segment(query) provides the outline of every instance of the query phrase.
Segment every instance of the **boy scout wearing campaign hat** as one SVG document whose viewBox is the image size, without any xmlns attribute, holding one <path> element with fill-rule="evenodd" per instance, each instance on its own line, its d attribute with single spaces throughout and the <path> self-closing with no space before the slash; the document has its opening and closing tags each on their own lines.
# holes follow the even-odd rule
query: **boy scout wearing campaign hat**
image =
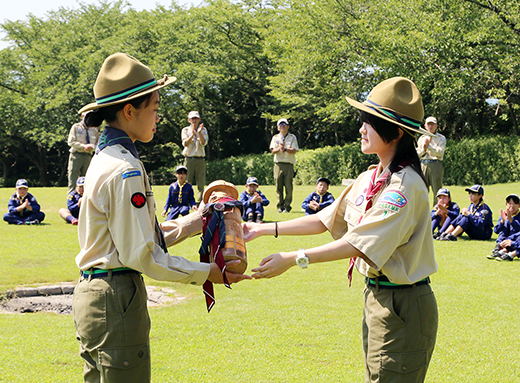
<svg viewBox="0 0 520 383">
<path fill-rule="evenodd" d="M 79 112 L 92 111 L 85 118 L 87 126 L 107 122 L 98 147 L 85 177 L 85 190 L 79 216 L 78 234 L 80 250 L 75 260 L 82 274 L 74 292 L 73 317 L 80 346 L 80 354 L 84 361 L 84 379 L 88 382 L 151 382 L 151 368 L 149 338 L 150 320 L 147 309 L 147 293 L 141 272 L 154 279 L 201 285 L 208 279 L 222 284 L 223 273 L 216 264 L 203 264 L 168 254 L 167 247 L 190 236 L 202 232 L 202 219 L 199 213 L 194 213 L 175 221 L 168 221 L 160 227 L 155 216 L 155 202 L 147 174 L 135 147 L 135 141 L 149 142 L 153 138 L 158 120 L 157 110 L 160 99 L 158 90 L 176 80 L 167 76 L 156 80 L 150 69 L 133 57 L 122 53 L 117 53 L 105 59 L 94 86 L 95 102 L 84 106 Z M 229 282 L 233 283 L 245 278 L 226 272 Z"/>
</svg>

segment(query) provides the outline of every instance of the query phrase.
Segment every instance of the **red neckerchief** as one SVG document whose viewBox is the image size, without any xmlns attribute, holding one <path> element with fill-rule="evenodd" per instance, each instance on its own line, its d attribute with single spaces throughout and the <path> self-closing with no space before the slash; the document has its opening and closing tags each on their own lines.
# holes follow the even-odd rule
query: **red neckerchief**
<svg viewBox="0 0 520 383">
<path fill-rule="evenodd" d="M 392 173 L 388 170 L 380 176 L 376 183 L 376 178 L 379 167 L 381 164 L 380 162 L 373 173 L 371 177 L 370 183 L 366 193 L 366 197 L 367 202 L 365 208 L 365 209 L 358 222 L 359 224 L 367 211 L 372 207 L 374 198 L 380 191 L 382 187 L 387 185 L 390 180 Z M 357 257 L 351 257 L 350 260 L 348 269 L 347 274 L 349 281 L 349 287 L 351 286 L 352 278 L 353 271 Z M 405 160 L 398 166 L 396 172 L 401 170 L 410 164 L 410 161 Z"/>
</svg>

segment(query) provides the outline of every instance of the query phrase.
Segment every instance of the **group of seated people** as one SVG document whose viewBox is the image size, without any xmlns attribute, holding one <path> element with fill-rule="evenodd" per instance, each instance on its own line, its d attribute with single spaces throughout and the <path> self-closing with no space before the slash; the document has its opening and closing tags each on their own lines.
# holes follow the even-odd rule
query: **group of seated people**
<svg viewBox="0 0 520 383">
<path fill-rule="evenodd" d="M 167 199 L 162 214 L 163 217 L 167 215 L 167 220 L 175 219 L 180 215 L 184 216 L 188 214 L 190 209 L 197 210 L 193 189 L 190 184 L 186 182 L 187 168 L 181 165 L 177 167 L 175 173 L 177 180 L 170 185 Z M 259 183 L 256 177 L 249 177 L 246 182 L 244 191 L 240 194 L 239 199 L 243 206 L 243 211 L 242 218 L 244 221 L 262 223 L 264 218 L 264 207 L 268 206 L 270 202 L 266 196 L 259 189 Z M 328 206 L 334 201 L 334 197 L 328 190 L 330 184 L 330 180 L 324 177 L 320 177 L 315 184 L 316 191 L 312 192 L 302 203 L 302 207 L 306 215 L 314 214 Z"/>
<path fill-rule="evenodd" d="M 460 208 L 456 202 L 452 201 L 450 191 L 446 188 L 439 189 L 436 195 L 437 203 L 431 212 L 432 232 L 434 239 L 442 241 L 457 241 L 457 237 L 465 232 L 471 239 L 486 240 L 490 239 L 493 231 L 492 211 L 488 205 L 484 203 L 484 188 L 478 184 L 464 190 L 468 192 L 470 204 L 468 208 Z M 509 194 L 506 198 L 506 208 L 502 210 L 494 231 L 498 236 L 495 247 L 487 258 L 502 261 L 511 261 L 520 254 L 520 198 L 517 194 Z M 24 179 L 19 179 L 16 183 L 15 193 L 11 196 L 8 205 L 9 211 L 4 216 L 4 220 L 10 224 L 23 225 L 41 224 L 45 217 L 35 197 L 28 192 L 28 182 Z M 189 214 L 190 209 L 197 210 L 193 187 L 186 181 L 187 168 L 181 165 L 177 167 L 175 173 L 177 180 L 170 185 L 166 202 L 162 215 L 169 220 Z M 264 207 L 269 205 L 270 201 L 259 189 L 257 177 L 249 177 L 246 182 L 245 189 L 240 195 L 239 200 L 243 206 L 243 213 L 242 217 L 243 221 L 262 223 L 264 218 Z M 321 176 L 315 184 L 316 190 L 309 194 L 301 205 L 306 215 L 317 213 L 334 202 L 334 197 L 328 190 L 331 181 Z M 59 214 L 68 224 L 77 225 L 84 187 L 85 177 L 79 177 L 76 183 L 76 189 L 67 194 L 67 208 L 59 209 Z"/>
<path fill-rule="evenodd" d="M 491 238 L 493 231 L 498 235 L 495 247 L 487 258 L 502 261 L 511 261 L 517 256 L 517 252 L 520 248 L 520 216 L 519 212 L 520 206 L 520 197 L 515 194 L 509 194 L 506 198 L 506 209 L 500 211 L 500 216 L 493 230 L 492 211 L 488 205 L 483 202 L 484 188 L 480 185 L 475 185 L 465 189 L 469 195 L 470 204 L 468 208 L 460 208 L 456 202 L 452 201 L 450 191 L 446 188 L 439 189 L 436 196 L 437 202 L 431 213 L 433 239 L 444 241 L 456 241 L 458 236 L 465 232 L 471 239 L 486 240 Z"/>
</svg>

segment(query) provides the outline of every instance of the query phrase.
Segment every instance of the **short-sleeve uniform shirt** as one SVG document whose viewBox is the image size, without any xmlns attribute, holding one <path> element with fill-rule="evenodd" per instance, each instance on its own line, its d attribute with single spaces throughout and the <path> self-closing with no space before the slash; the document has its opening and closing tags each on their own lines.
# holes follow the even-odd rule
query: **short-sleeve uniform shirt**
<svg viewBox="0 0 520 383">
<path fill-rule="evenodd" d="M 372 166 L 369 170 L 361 174 L 351 186 L 345 190 L 337 200 L 328 208 L 318 213 L 318 217 L 331 233 L 334 239 L 343 239 L 367 256 L 378 268 L 372 268 L 361 258 L 356 259 L 356 267 L 362 275 L 370 277 L 385 275 L 391 282 L 401 284 L 413 284 L 437 271 L 431 232 L 430 212 L 427 189 L 421 177 L 409 166 L 391 175 L 390 179 L 374 198 L 372 207 L 365 212 L 367 202 L 366 195 L 372 174 L 376 167 Z M 379 176 L 385 173 L 385 168 Z"/>
</svg>

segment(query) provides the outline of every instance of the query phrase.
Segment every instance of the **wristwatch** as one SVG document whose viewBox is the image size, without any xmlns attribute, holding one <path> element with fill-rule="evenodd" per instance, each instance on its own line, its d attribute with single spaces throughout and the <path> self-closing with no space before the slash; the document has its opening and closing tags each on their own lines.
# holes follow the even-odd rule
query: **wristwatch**
<svg viewBox="0 0 520 383">
<path fill-rule="evenodd" d="M 297 254 L 296 263 L 298 266 L 304 269 L 307 268 L 307 267 L 309 263 L 309 259 L 306 255 L 304 251 L 304 249 L 299 249 Z"/>
</svg>

